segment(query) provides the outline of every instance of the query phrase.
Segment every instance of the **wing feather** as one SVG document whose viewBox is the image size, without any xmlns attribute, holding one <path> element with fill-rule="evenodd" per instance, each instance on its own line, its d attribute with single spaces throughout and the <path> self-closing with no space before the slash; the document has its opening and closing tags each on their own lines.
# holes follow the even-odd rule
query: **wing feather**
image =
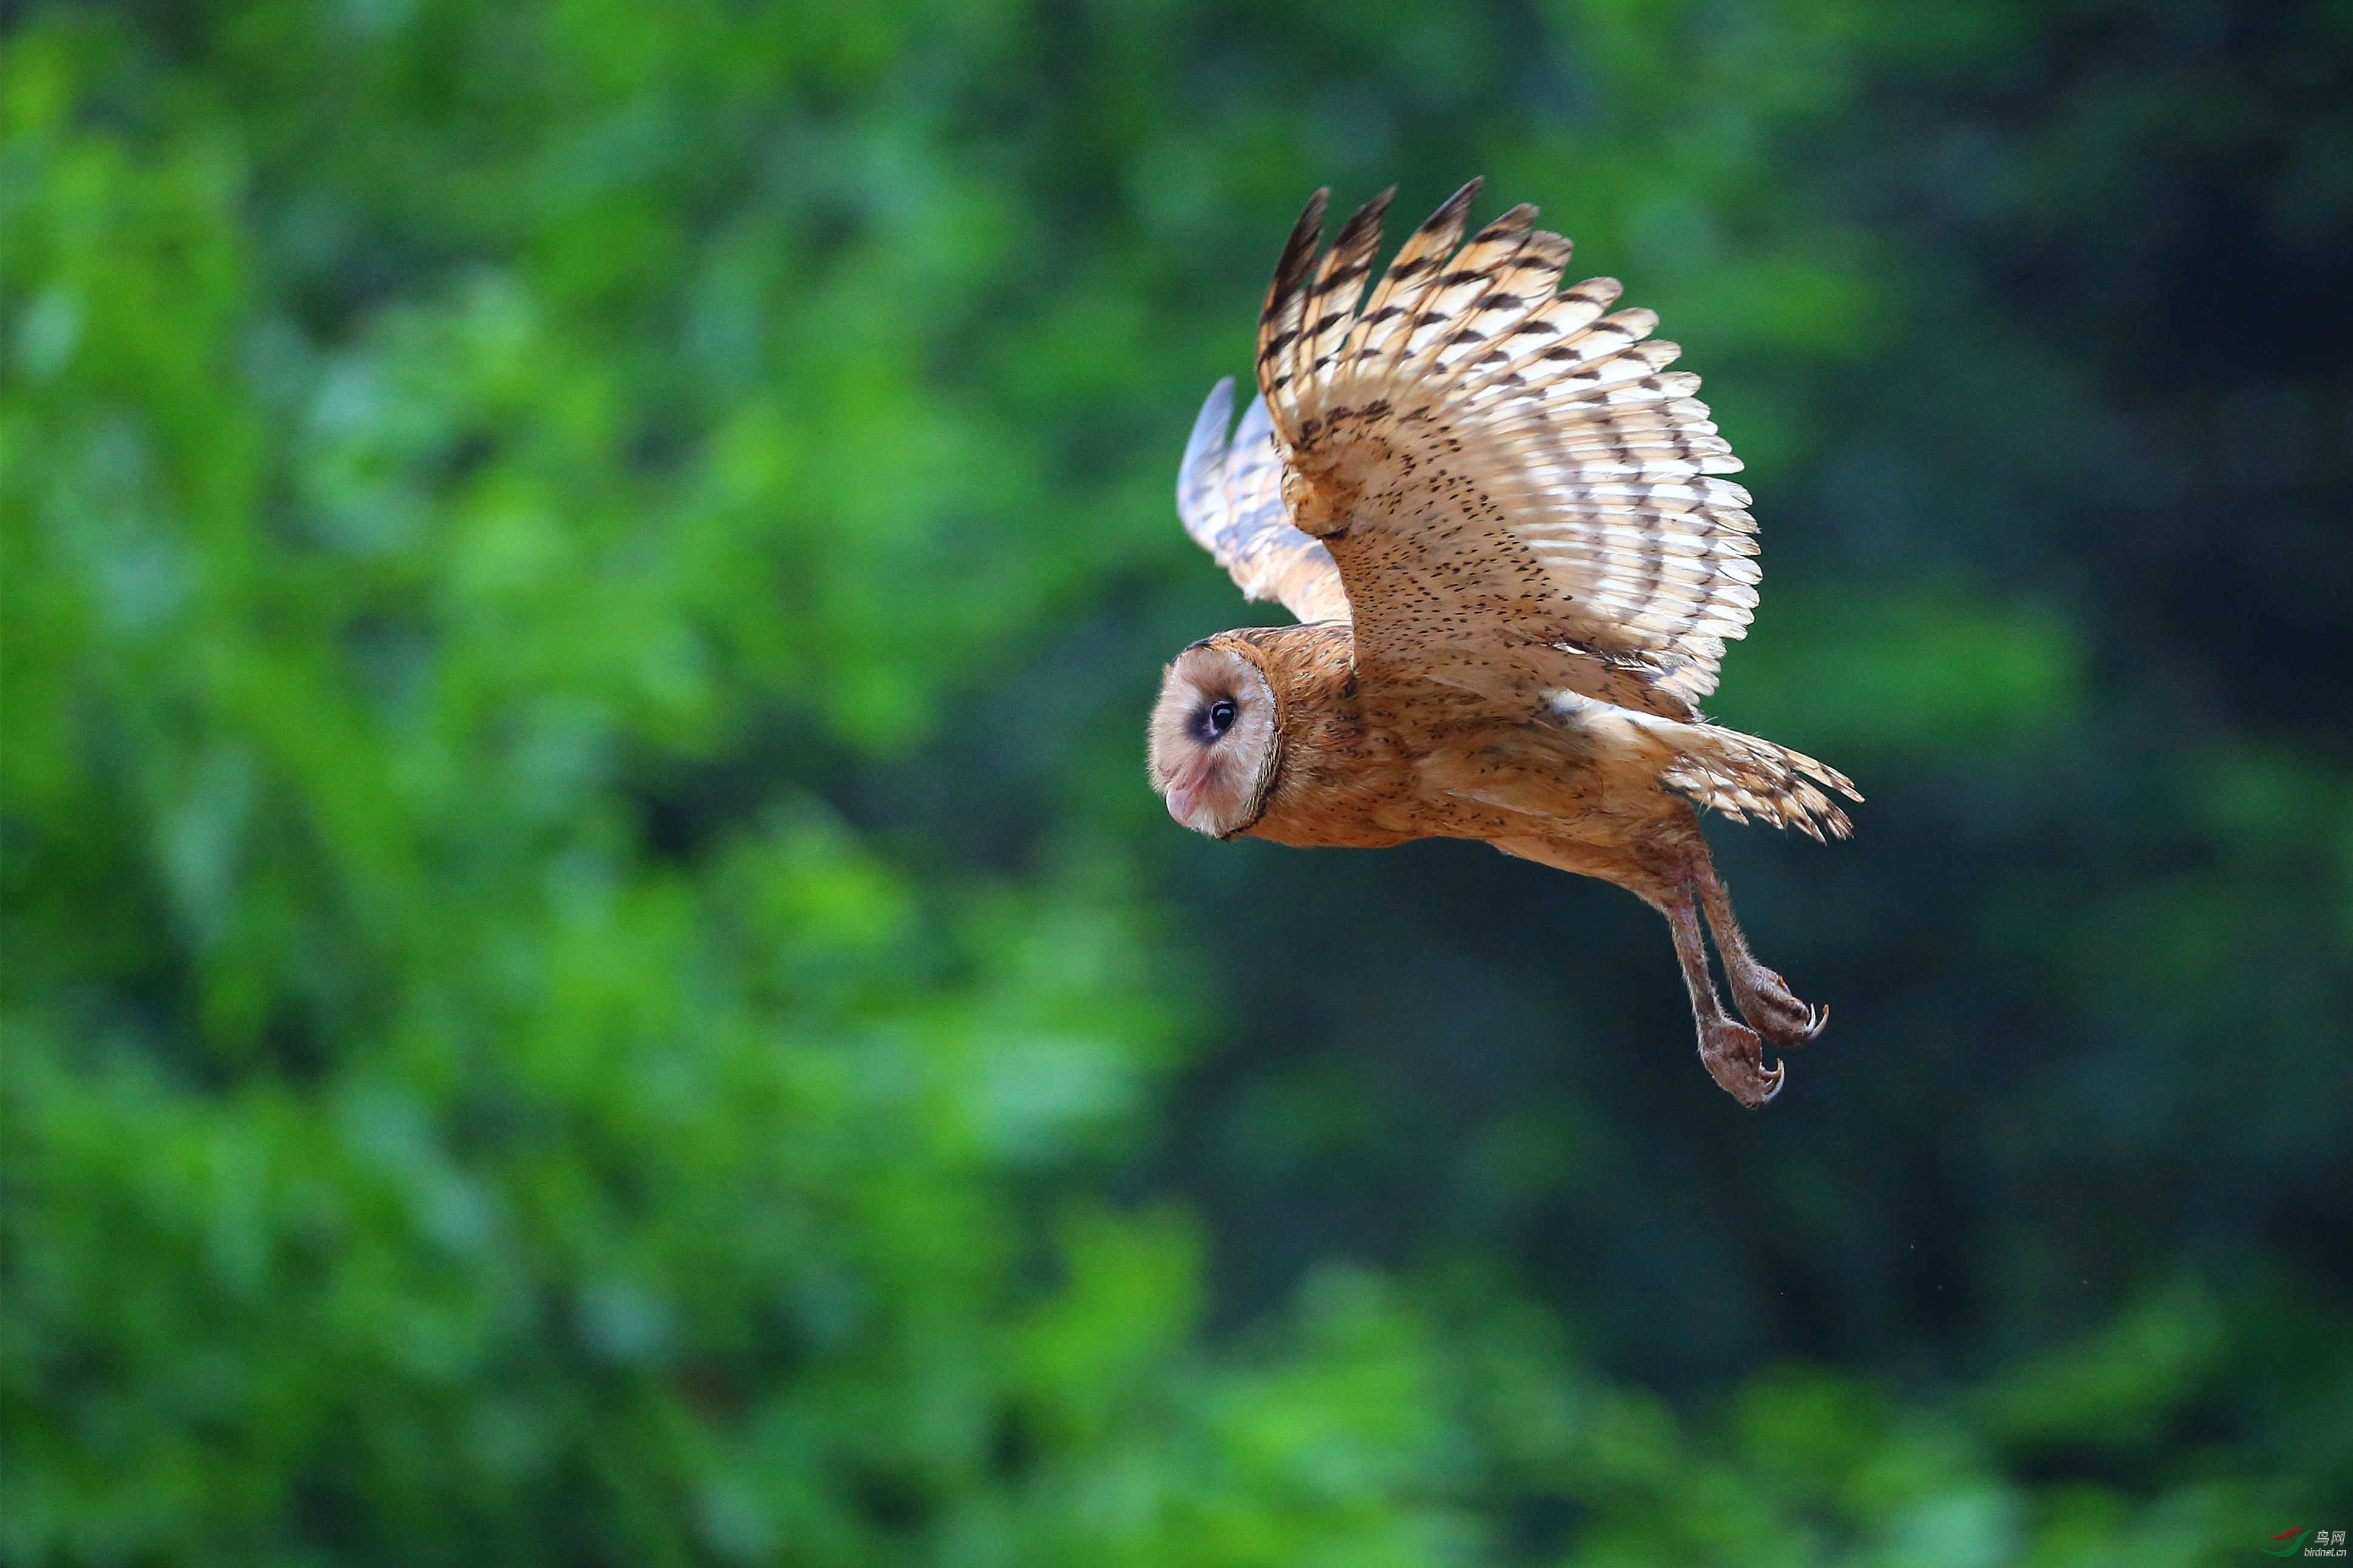
<svg viewBox="0 0 2353 1568">
<path fill-rule="evenodd" d="M 1359 659 L 1404 658 L 1469 679 L 1562 689 L 1681 720 L 1715 687 L 1725 640 L 1744 636 L 1757 601 L 1755 527 L 1747 491 L 1720 477 L 1742 466 L 1694 394 L 1699 378 L 1669 369 L 1681 349 L 1656 338 L 1653 311 L 1610 308 L 1622 291 L 1615 279 L 1593 279 L 1561 289 L 1570 242 L 1535 226 L 1535 208 L 1518 205 L 1462 242 L 1474 180 L 1411 235 L 1359 311 L 1388 194 L 1358 211 L 1319 260 L 1325 194 L 1312 200 L 1288 241 L 1262 313 L 1257 371 L 1276 462 L 1292 469 L 1284 531 L 1324 543 L 1355 615 Z M 1255 506 L 1281 508 L 1286 489 L 1253 477 Z M 1298 561 L 1305 553 L 1262 521 L 1252 531 Z"/>
<path fill-rule="evenodd" d="M 1302 621 L 1348 620 L 1349 608 L 1337 567 L 1325 547 L 1292 525 L 1282 494 L 1282 468 L 1264 400 L 1255 399 L 1231 435 L 1234 382 L 1229 376 L 1217 384 L 1202 407 L 1185 453 L 1177 484 L 1177 508 L 1187 531 L 1226 569 L 1248 599 L 1279 601 Z"/>
</svg>

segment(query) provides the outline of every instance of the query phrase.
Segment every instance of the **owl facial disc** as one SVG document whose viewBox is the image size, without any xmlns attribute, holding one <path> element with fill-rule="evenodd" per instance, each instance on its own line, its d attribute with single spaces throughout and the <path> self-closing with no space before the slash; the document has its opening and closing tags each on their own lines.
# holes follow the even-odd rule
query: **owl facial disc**
<svg viewBox="0 0 2353 1568">
<path fill-rule="evenodd" d="M 1151 779 L 1174 818 L 1185 826 L 1218 837 L 1229 837 L 1250 827 L 1263 811 L 1278 756 L 1275 700 L 1258 666 L 1230 647 L 1213 643 L 1187 649 L 1168 668 L 1149 727 Z"/>
</svg>

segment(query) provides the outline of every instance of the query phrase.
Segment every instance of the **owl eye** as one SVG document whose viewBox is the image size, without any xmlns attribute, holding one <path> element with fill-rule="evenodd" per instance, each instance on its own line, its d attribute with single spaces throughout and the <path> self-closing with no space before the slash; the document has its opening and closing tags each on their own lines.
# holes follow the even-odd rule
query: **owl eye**
<svg viewBox="0 0 2353 1568">
<path fill-rule="evenodd" d="M 1220 700 L 1211 704 L 1208 711 L 1208 724 L 1211 738 L 1221 735 L 1231 727 L 1237 713 L 1236 704 L 1230 700 Z"/>
</svg>

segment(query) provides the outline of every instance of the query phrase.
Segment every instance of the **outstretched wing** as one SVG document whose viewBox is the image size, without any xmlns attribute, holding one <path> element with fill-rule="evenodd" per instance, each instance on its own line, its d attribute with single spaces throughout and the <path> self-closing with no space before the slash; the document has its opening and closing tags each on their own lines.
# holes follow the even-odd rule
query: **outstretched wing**
<svg viewBox="0 0 2353 1568">
<path fill-rule="evenodd" d="M 1657 318 L 1643 309 L 1606 313 L 1621 287 L 1607 278 L 1558 289 L 1570 242 L 1535 226 L 1535 208 L 1519 205 L 1461 245 L 1473 180 L 1411 235 L 1360 312 L 1388 194 L 1356 213 L 1318 262 L 1325 195 L 1318 192 L 1294 229 L 1271 288 L 1260 329 L 1257 375 L 1284 462 L 1291 523 L 1330 549 L 1353 610 L 1359 665 L 1392 661 L 1440 679 L 1524 694 L 1565 689 L 1681 720 L 1715 687 L 1725 641 L 1746 634 L 1759 579 L 1748 493 L 1717 476 L 1741 468 L 1696 398 L 1697 376 L 1664 372 L 1680 349 L 1649 338 Z"/>
<path fill-rule="evenodd" d="M 1249 600 L 1278 600 L 1302 621 L 1347 620 L 1350 613 L 1338 569 L 1325 547 L 1292 525 L 1282 494 L 1282 467 L 1263 399 L 1255 399 L 1230 437 L 1234 383 L 1230 376 L 1219 382 L 1203 405 L 1187 447 L 1177 482 L 1177 508 L 1187 531 L 1226 569 Z"/>
</svg>

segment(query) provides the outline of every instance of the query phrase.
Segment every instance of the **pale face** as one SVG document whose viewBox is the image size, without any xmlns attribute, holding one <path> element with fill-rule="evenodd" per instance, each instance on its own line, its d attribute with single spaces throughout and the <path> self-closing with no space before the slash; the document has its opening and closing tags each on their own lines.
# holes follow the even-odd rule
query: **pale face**
<svg viewBox="0 0 2353 1568">
<path fill-rule="evenodd" d="M 1168 668 L 1148 728 L 1150 775 L 1175 821 L 1198 832 L 1222 837 L 1247 828 L 1258 818 L 1272 783 L 1277 755 L 1275 699 L 1258 667 L 1231 649 L 1200 647 L 1187 649 Z"/>
</svg>

